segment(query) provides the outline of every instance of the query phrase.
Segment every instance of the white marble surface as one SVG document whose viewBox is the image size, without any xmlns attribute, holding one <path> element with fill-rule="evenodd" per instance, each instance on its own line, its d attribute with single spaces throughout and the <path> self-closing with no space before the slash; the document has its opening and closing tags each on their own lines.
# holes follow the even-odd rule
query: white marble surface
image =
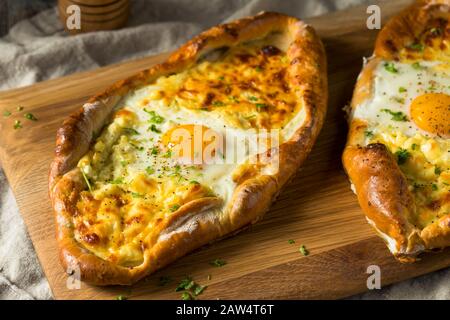
<svg viewBox="0 0 450 320">
<path fill-rule="evenodd" d="M 14 25 L 7 36 L 0 39 L 0 91 L 22 86 L 72 73 L 169 50 L 184 42 L 195 34 L 217 23 L 266 10 L 280 11 L 302 18 L 345 8 L 351 5 L 371 2 L 366 0 L 286 0 L 280 1 L 258 0 L 194 0 L 134 0 L 131 18 L 128 27 L 117 31 L 101 32 L 68 37 L 63 30 L 55 9 L 46 10 L 28 20 L 24 20 Z M 0 299 L 52 299 L 48 284 L 42 272 L 11 191 L 1 169 L 0 172 Z M 436 273 L 353 297 L 355 299 L 450 299 L 450 268 Z"/>
</svg>

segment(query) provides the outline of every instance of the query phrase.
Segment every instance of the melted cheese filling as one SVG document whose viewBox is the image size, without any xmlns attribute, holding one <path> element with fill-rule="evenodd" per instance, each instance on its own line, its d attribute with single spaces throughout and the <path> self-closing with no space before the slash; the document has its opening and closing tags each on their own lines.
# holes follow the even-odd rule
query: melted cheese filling
<svg viewBox="0 0 450 320">
<path fill-rule="evenodd" d="M 279 129 L 280 143 L 290 138 L 297 128 L 301 126 L 305 117 L 304 111 L 287 80 L 287 68 L 289 63 L 283 48 L 262 45 L 261 40 L 229 49 L 224 52 L 218 50 L 219 59 L 206 58 L 183 72 L 160 78 L 156 81 L 125 96 L 116 108 L 112 121 L 95 141 L 88 153 L 80 160 L 78 166 L 82 171 L 90 189 L 81 193 L 74 219 L 75 237 L 83 246 L 103 259 L 125 266 L 137 266 L 144 261 L 144 253 L 153 243 L 158 228 L 183 205 L 193 200 L 211 197 L 221 198 L 223 205 L 211 212 L 218 215 L 225 210 L 238 183 L 258 172 L 255 166 L 248 165 L 247 161 L 255 152 L 248 149 L 236 162 L 187 164 L 173 154 L 173 144 L 166 134 L 178 128 L 186 129 L 190 133 L 195 125 L 210 130 L 238 143 L 251 138 L 249 129 Z M 220 158 L 219 150 L 214 149 L 214 154 Z"/>
</svg>

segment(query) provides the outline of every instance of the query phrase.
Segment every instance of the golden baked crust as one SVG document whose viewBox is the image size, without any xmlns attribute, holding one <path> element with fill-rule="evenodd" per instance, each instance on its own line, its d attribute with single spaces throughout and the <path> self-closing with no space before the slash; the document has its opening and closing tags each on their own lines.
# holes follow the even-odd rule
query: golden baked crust
<svg viewBox="0 0 450 320">
<path fill-rule="evenodd" d="M 116 83 L 105 91 L 93 97 L 77 112 L 67 119 L 57 133 L 55 157 L 50 167 L 49 180 L 49 192 L 54 210 L 61 262 L 66 270 L 77 267 L 81 270 L 82 280 L 99 285 L 131 284 L 193 250 L 253 223 L 261 218 L 286 182 L 294 175 L 310 151 L 322 126 L 326 112 L 327 94 L 326 60 L 323 46 L 313 29 L 295 18 L 276 13 L 263 13 L 215 27 L 197 36 L 176 51 L 164 62 L 127 79 Z M 279 146 L 279 171 L 273 175 L 258 173 L 240 181 L 232 196 L 230 209 L 220 215 L 212 215 L 210 211 L 220 205 L 220 198 L 210 197 L 194 200 L 184 205 L 167 219 L 156 225 L 157 231 L 147 245 L 142 264 L 132 267 L 121 266 L 102 259 L 81 246 L 74 237 L 72 218 L 76 211 L 76 204 L 81 192 L 87 187 L 77 163 L 88 150 L 92 141 L 108 120 L 113 108 L 124 95 L 153 81 L 158 77 L 179 72 L 192 65 L 209 51 L 225 46 L 233 46 L 251 40 L 263 37 L 274 32 L 280 32 L 289 44 L 287 55 L 290 61 L 287 73 L 289 84 L 296 87 L 297 99 L 301 99 L 306 114 L 304 124 L 297 129 L 290 139 Z M 187 230 L 181 228 L 188 224 L 192 226 Z"/>
<path fill-rule="evenodd" d="M 366 144 L 366 139 L 368 124 L 362 119 L 352 118 L 356 110 L 374 95 L 374 76 L 376 67 L 387 61 L 401 62 L 430 61 L 448 61 L 448 49 L 450 10 L 450 0 L 422 0 L 416 2 L 391 19 L 380 32 L 376 41 L 374 54 L 366 63 L 358 79 L 350 108 L 350 126 L 347 143 L 342 157 L 344 166 L 353 185 L 360 204 L 370 223 L 387 243 L 390 250 L 399 261 L 406 262 L 416 261 L 418 253 L 429 250 L 442 248 L 450 245 L 450 214 L 441 217 L 424 227 L 420 227 L 413 218 L 417 209 L 414 200 L 415 195 L 408 186 L 407 179 L 394 156 L 383 143 Z M 443 201 L 448 201 L 448 193 Z M 406 91 L 407 87 L 400 90 Z"/>
</svg>

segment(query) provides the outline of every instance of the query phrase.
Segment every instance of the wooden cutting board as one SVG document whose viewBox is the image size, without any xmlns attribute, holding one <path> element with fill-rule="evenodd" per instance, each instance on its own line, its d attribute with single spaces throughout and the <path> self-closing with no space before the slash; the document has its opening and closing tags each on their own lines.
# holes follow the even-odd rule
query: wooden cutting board
<svg viewBox="0 0 450 320">
<path fill-rule="evenodd" d="M 192 253 L 130 288 L 120 287 L 94 287 L 83 283 L 80 289 L 68 289 L 66 283 L 67 278 L 59 264 L 54 231 L 53 215 L 47 192 L 47 173 L 52 157 L 56 130 L 67 116 L 82 105 L 91 95 L 104 89 L 113 82 L 162 61 L 167 55 L 158 55 L 36 84 L 32 86 L 0 93 L 0 113 L 7 109 L 13 113 L 10 117 L 0 117 L 0 158 L 41 263 L 56 299 L 109 299 L 120 294 L 139 299 L 179 299 L 180 295 L 173 290 L 179 281 L 188 274 L 201 284 L 208 286 L 200 299 L 256 299 L 339 298 L 366 291 L 367 266 L 378 265 L 381 269 L 381 283 L 385 285 L 450 266 L 450 250 L 435 254 L 426 254 L 418 264 L 402 265 L 394 260 L 383 243 L 367 224 L 343 171 L 340 158 L 345 142 L 347 128 L 342 109 L 350 100 L 354 83 L 362 64 L 362 57 L 371 54 L 377 30 L 368 30 L 366 26 L 366 7 L 355 7 L 350 10 L 307 20 L 317 29 L 327 48 L 329 67 L 329 109 L 326 122 L 316 145 L 301 171 L 284 191 L 263 220 L 246 231 Z M 411 0 L 387 1 L 381 4 L 383 22 Z M 225 260 L 227 264 L 221 268 L 213 267 L 208 263 L 218 258 Z M 40 120 L 34 122 L 23 119 L 23 112 L 31 112 Z M 168 276 L 173 280 L 163 287 L 158 285 L 160 276 Z M 303 243 L 311 254 L 305 258 L 298 250 Z M 21 119 L 23 129 L 13 130 L 15 119 Z M 16 111 L 17 106 L 24 106 L 24 111 Z M 297 243 L 289 244 L 288 239 L 294 239 Z"/>
</svg>

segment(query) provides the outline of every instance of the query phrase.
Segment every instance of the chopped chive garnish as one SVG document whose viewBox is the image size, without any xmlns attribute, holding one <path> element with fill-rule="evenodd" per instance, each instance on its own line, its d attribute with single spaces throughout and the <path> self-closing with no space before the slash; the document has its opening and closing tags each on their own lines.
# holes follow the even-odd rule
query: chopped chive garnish
<svg viewBox="0 0 450 320">
<path fill-rule="evenodd" d="M 368 130 L 367 129 L 364 133 L 365 137 L 370 138 L 372 138 L 374 134 L 372 131 Z"/>
<path fill-rule="evenodd" d="M 22 128 L 22 124 L 20 120 L 15 120 L 14 125 L 14 129 L 20 129 Z"/>
<path fill-rule="evenodd" d="M 415 51 L 420 51 L 421 53 L 424 49 L 426 47 L 422 44 L 418 43 L 414 43 L 409 46 L 409 48 Z"/>
<path fill-rule="evenodd" d="M 3 113 L 3 116 L 6 117 L 10 116 L 11 114 L 11 112 L 7 110 L 6 109 Z"/>
<path fill-rule="evenodd" d="M 202 286 L 197 284 L 194 288 L 193 290 L 193 294 L 196 296 L 200 295 L 207 287 L 208 286 Z"/>
<path fill-rule="evenodd" d="M 188 277 L 184 279 L 183 279 L 176 288 L 175 291 L 178 292 L 184 290 L 186 290 L 186 287 L 192 282 L 192 278 Z"/>
<path fill-rule="evenodd" d="M 156 112 L 152 110 L 147 110 L 146 108 L 142 109 L 151 116 L 150 120 L 149 121 L 154 123 L 159 124 L 163 122 L 164 122 L 164 118 L 156 113 Z"/>
<path fill-rule="evenodd" d="M 181 299 L 184 300 L 193 300 L 193 298 L 189 292 L 186 291 L 181 294 Z"/>
<path fill-rule="evenodd" d="M 389 72 L 394 73 L 398 73 L 398 69 L 395 67 L 394 63 L 390 62 L 386 62 L 384 65 L 384 68 Z"/>
<path fill-rule="evenodd" d="M 407 91 L 407 89 L 403 87 L 399 87 L 399 91 L 398 89 L 399 93 L 403 93 Z"/>
<path fill-rule="evenodd" d="M 227 262 L 225 260 L 221 259 L 215 259 L 214 261 L 210 262 L 210 265 L 217 267 L 221 267 L 227 264 Z"/>
<path fill-rule="evenodd" d="M 148 129 L 148 131 L 151 131 L 157 133 L 161 133 L 161 131 L 157 128 L 155 124 L 152 124 Z"/>
<path fill-rule="evenodd" d="M 303 245 L 299 248 L 299 252 L 304 256 L 305 256 L 309 255 L 309 251 L 306 249 L 305 245 Z"/>
<path fill-rule="evenodd" d="M 24 117 L 29 120 L 33 121 L 37 121 L 38 119 L 31 113 L 25 113 Z"/>
<path fill-rule="evenodd" d="M 85 181 L 87 185 L 90 192 L 92 192 L 92 188 L 88 178 L 85 173 L 83 169 L 80 170 Z"/>
<path fill-rule="evenodd" d="M 425 68 L 419 64 L 421 63 L 417 62 L 416 62 L 411 65 L 413 69 L 417 70 L 421 70 Z"/>
<path fill-rule="evenodd" d="M 381 109 L 381 111 L 389 114 L 392 116 L 391 120 L 398 121 L 408 121 L 408 119 L 406 115 L 402 112 L 401 111 L 395 112 L 389 109 Z"/>
<path fill-rule="evenodd" d="M 397 163 L 400 165 L 405 163 L 411 155 L 406 149 L 399 149 L 399 150 L 395 152 L 395 154 L 397 158 Z"/>
<path fill-rule="evenodd" d="M 289 239 L 288 242 L 290 244 L 294 244 L 295 242 L 295 240 L 291 239 Z"/>
</svg>

